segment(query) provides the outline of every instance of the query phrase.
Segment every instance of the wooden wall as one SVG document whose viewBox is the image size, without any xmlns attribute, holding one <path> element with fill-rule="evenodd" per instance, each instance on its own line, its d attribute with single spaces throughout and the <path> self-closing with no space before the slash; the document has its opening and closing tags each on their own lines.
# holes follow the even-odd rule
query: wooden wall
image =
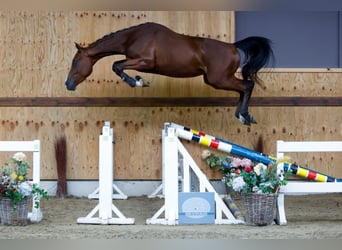
<svg viewBox="0 0 342 250">
<path fill-rule="evenodd" d="M 115 175 L 117 179 L 126 179 L 145 180 L 161 178 L 161 132 L 164 122 L 174 122 L 202 131 L 247 147 L 254 148 L 258 141 L 263 140 L 263 153 L 275 155 L 275 140 L 342 140 L 342 123 L 340 101 L 342 80 L 340 70 L 265 70 L 261 75 L 265 86 L 256 86 L 250 110 L 259 123 L 250 127 L 241 125 L 234 117 L 234 104 L 212 106 L 205 103 L 204 99 L 233 100 L 237 97 L 237 93 L 215 90 L 204 84 L 201 77 L 185 79 L 178 79 L 148 74 L 139 74 L 151 82 L 151 87 L 133 89 L 119 79 L 111 70 L 112 60 L 120 60 L 120 56 L 113 56 L 102 59 L 96 64 L 92 75 L 73 92 L 67 91 L 64 84 L 75 50 L 74 41 L 86 45 L 111 32 L 133 25 L 149 21 L 162 23 L 181 33 L 209 37 L 228 42 L 234 41 L 234 12 L 198 11 L 187 12 L 180 11 L 168 12 L 92 12 L 88 11 L 68 12 L 29 12 L 8 11 L 0 13 L 0 140 L 27 140 L 40 139 L 42 143 L 42 179 L 56 179 L 57 175 L 54 153 L 54 143 L 57 137 L 64 133 L 67 137 L 68 155 L 67 179 L 98 179 L 98 136 L 105 120 L 111 121 L 115 136 Z M 294 155 L 293 160 L 298 163 L 331 175 L 342 177 L 342 156 L 336 154 Z M 150 103 L 144 107 L 134 104 L 134 100 L 143 100 L 150 98 L 163 97 L 166 101 L 172 98 L 204 97 L 200 100 L 203 105 L 172 105 L 168 102 L 164 105 Z M 203 164 L 200 159 L 200 153 L 206 148 L 188 142 L 184 142 L 196 161 L 207 174 L 209 178 L 220 178 L 220 175 Z M 124 97 L 129 99 L 133 107 L 105 102 L 108 97 L 118 98 L 118 103 Z M 97 97 L 103 104 L 91 106 L 76 101 Z M 304 98 L 319 97 L 315 106 L 295 101 Z M 278 97 L 287 98 L 288 102 L 283 105 L 276 105 Z M 326 104 L 330 97 L 336 98 L 333 105 Z M 42 102 L 34 103 L 40 98 L 47 98 Z"/>
</svg>

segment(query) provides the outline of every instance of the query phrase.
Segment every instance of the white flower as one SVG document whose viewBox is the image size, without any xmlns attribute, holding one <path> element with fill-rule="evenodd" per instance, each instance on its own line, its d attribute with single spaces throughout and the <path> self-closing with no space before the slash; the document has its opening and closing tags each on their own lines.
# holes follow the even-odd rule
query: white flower
<svg viewBox="0 0 342 250">
<path fill-rule="evenodd" d="M 280 180 L 284 180 L 284 163 L 282 162 L 281 164 L 280 162 L 277 166 L 277 176 Z"/>
<path fill-rule="evenodd" d="M 27 182 L 23 182 L 19 184 L 19 189 L 20 193 L 24 195 L 24 196 L 28 196 L 31 195 L 32 191 L 32 183 L 25 181 Z"/>
<path fill-rule="evenodd" d="M 203 150 L 201 156 L 201 157 L 203 160 L 210 156 L 211 154 L 212 153 L 208 150 Z"/>
<path fill-rule="evenodd" d="M 234 191 L 241 192 L 244 186 L 246 185 L 245 181 L 244 181 L 242 176 L 240 176 L 236 178 L 235 177 L 232 183 L 232 187 Z"/>
<path fill-rule="evenodd" d="M 252 191 L 252 192 L 256 193 L 260 193 L 258 192 L 261 191 L 258 186 L 253 186 Z"/>
<path fill-rule="evenodd" d="M 267 167 L 267 166 L 261 163 L 258 163 L 253 169 L 255 173 L 259 176 L 260 176 L 263 171 L 266 171 Z"/>
<path fill-rule="evenodd" d="M 21 162 L 26 160 L 26 155 L 22 152 L 18 152 L 14 154 L 13 157 L 14 160 Z"/>
</svg>

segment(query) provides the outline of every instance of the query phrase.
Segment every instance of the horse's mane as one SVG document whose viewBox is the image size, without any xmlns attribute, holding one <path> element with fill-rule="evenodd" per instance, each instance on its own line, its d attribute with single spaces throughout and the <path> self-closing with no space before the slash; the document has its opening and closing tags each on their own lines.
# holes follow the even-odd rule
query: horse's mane
<svg viewBox="0 0 342 250">
<path fill-rule="evenodd" d="M 146 23 L 141 23 L 143 24 L 139 24 L 135 26 L 129 26 L 131 27 L 124 28 L 120 30 L 115 31 L 105 35 L 104 36 L 89 44 L 88 47 L 91 47 L 96 45 L 97 43 L 102 42 L 105 40 L 112 38 L 113 36 L 126 31 L 134 28 L 138 28 L 138 27 L 143 25 Z"/>
</svg>

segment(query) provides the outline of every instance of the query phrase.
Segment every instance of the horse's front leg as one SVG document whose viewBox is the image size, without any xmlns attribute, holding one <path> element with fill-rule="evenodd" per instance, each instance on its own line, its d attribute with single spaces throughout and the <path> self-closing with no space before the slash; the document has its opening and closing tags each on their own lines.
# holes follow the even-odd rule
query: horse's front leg
<svg viewBox="0 0 342 250">
<path fill-rule="evenodd" d="M 129 84 L 129 86 L 134 87 L 147 87 L 149 86 L 148 82 L 147 82 L 139 76 L 137 76 L 134 78 L 133 78 L 124 72 L 124 62 L 125 64 L 126 60 L 121 60 L 123 61 L 118 61 L 113 63 L 112 68 L 113 71 L 125 82 Z"/>
</svg>

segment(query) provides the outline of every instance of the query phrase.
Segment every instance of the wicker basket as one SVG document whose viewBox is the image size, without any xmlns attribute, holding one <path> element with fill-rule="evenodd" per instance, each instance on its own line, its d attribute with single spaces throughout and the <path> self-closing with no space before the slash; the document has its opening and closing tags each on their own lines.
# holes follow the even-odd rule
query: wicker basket
<svg viewBox="0 0 342 250">
<path fill-rule="evenodd" d="M 279 194 L 264 194 L 250 193 L 243 196 L 244 197 L 244 201 L 246 212 L 246 223 L 249 225 L 260 226 L 264 226 L 272 224 L 274 220 L 276 203 L 277 198 Z"/>
<path fill-rule="evenodd" d="M 28 215 L 28 211 L 32 200 L 32 196 L 26 196 L 22 201 L 18 203 L 15 210 L 13 208 L 13 204 L 11 199 L 10 198 L 2 197 L 0 199 L 0 220 L 2 225 L 19 225 L 23 226 L 27 224 Z"/>
</svg>

